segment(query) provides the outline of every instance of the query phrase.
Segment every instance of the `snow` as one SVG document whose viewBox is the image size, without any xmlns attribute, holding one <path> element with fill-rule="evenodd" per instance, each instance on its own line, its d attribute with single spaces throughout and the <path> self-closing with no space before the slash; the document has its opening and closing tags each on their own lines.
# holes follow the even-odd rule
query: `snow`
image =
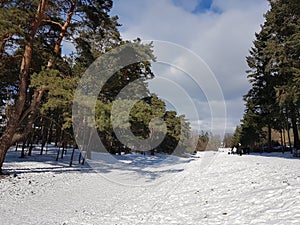
<svg viewBox="0 0 300 225">
<path fill-rule="evenodd" d="M 300 163 L 299 158 L 294 158 L 288 153 L 255 154 L 239 156 L 235 155 L 229 155 L 225 152 L 203 152 L 189 158 L 168 157 L 164 155 L 153 156 L 136 154 L 111 157 L 107 154 L 99 154 L 92 156 L 98 160 L 90 161 L 83 166 L 77 163 L 78 151 L 76 155 L 73 168 L 68 166 L 70 152 L 56 163 L 55 151 L 50 150 L 47 155 L 39 155 L 38 149 L 31 157 L 27 156 L 26 160 L 17 158 L 21 152 L 15 152 L 12 148 L 3 167 L 12 175 L 0 177 L 0 224 L 58 224 L 62 225 L 93 224 L 300 224 Z"/>
</svg>

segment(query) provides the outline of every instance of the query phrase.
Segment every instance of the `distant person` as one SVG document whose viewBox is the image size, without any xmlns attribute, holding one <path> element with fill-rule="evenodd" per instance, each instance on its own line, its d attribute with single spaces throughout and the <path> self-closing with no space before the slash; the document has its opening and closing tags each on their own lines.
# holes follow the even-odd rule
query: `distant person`
<svg viewBox="0 0 300 225">
<path fill-rule="evenodd" d="M 243 150 L 244 149 L 240 148 L 238 150 L 240 156 L 242 156 L 243 152 Z"/>
<path fill-rule="evenodd" d="M 239 143 L 238 148 L 238 153 L 241 157 L 243 153 L 243 149 L 241 147 L 241 143 Z"/>
<path fill-rule="evenodd" d="M 231 151 L 231 154 L 233 154 L 237 153 L 237 148 L 235 147 L 233 147 Z"/>
</svg>

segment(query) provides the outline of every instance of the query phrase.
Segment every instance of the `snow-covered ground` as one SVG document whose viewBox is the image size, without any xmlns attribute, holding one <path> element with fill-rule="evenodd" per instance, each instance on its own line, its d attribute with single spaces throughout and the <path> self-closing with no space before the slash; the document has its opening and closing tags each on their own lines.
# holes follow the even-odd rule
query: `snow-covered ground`
<svg viewBox="0 0 300 225">
<path fill-rule="evenodd" d="M 3 167 L 12 175 L 0 178 L 0 224 L 40 224 L 59 225 L 86 224 L 217 224 L 300 224 L 300 159 L 291 157 L 289 153 L 279 153 L 260 155 L 229 155 L 225 152 L 208 152 L 199 154 L 192 158 L 180 158 L 176 157 L 132 155 L 111 157 L 106 154 L 97 154 L 97 161 L 90 161 L 85 166 L 79 165 L 76 161 L 73 167 L 68 167 L 69 151 L 66 157 L 56 162 L 54 152 L 41 156 L 36 151 L 32 157 L 26 157 L 26 161 L 18 158 L 20 152 L 10 151 Z"/>
</svg>

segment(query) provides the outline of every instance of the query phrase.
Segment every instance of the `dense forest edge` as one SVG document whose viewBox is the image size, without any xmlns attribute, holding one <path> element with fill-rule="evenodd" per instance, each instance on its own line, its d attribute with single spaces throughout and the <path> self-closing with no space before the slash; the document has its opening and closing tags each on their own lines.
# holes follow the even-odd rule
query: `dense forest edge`
<svg viewBox="0 0 300 225">
<path fill-rule="evenodd" d="M 261 26 L 260 32 L 255 34 L 255 39 L 249 55 L 246 59 L 249 69 L 246 74 L 251 85 L 250 90 L 243 97 L 245 104 L 245 112 L 240 126 L 237 127 L 234 134 L 232 145 L 236 146 L 240 145 L 249 148 L 253 151 L 264 151 L 268 152 L 275 151 L 292 151 L 300 148 L 299 134 L 300 84 L 300 6 L 298 0 L 270 0 L 270 9 L 265 15 L 265 22 Z"/>
</svg>

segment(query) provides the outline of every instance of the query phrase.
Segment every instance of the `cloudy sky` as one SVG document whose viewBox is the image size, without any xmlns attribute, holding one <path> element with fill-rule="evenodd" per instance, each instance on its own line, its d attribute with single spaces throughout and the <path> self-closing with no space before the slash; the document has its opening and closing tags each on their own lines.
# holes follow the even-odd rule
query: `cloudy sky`
<svg viewBox="0 0 300 225">
<path fill-rule="evenodd" d="M 176 103 L 183 107 L 179 108 L 180 113 L 190 114 L 183 111 L 186 100 L 184 96 L 188 95 L 194 101 L 199 117 L 188 116 L 194 129 L 200 126 L 200 130 L 212 130 L 217 132 L 221 130 L 216 121 L 226 121 L 225 132 L 232 132 L 239 123 L 244 111 L 244 103 L 241 97 L 248 91 L 249 87 L 245 72 L 247 68 L 245 60 L 254 39 L 254 33 L 260 31 L 260 26 L 264 21 L 263 15 L 269 8 L 267 0 L 114 0 L 114 5 L 111 15 L 119 15 L 119 22 L 123 25 L 120 29 L 123 39 L 134 39 L 139 37 L 143 40 L 155 40 L 164 41 L 182 50 L 181 58 L 173 52 L 170 56 L 171 65 L 154 65 L 154 70 L 158 79 L 149 84 L 152 91 L 164 91 L 168 93 L 163 96 L 159 93 L 163 98 L 176 108 Z M 218 83 L 211 83 L 200 75 L 202 83 L 197 82 L 194 75 L 187 76 L 188 71 L 181 71 L 193 65 L 188 65 L 190 58 L 183 56 L 187 50 L 198 59 L 198 67 L 204 68 L 210 76 L 214 76 Z M 221 99 L 214 99 L 210 95 L 215 92 L 219 94 L 219 89 L 222 93 L 227 111 L 226 115 L 214 115 L 213 111 L 218 111 L 218 106 L 222 105 Z M 173 104 L 171 96 L 176 96 L 177 90 L 182 90 L 184 94 L 177 94 L 177 102 Z M 174 81 L 175 85 L 165 88 L 163 81 Z M 212 129 L 211 118 L 215 116 L 215 122 Z M 178 70 L 176 63 L 181 63 Z"/>
</svg>

